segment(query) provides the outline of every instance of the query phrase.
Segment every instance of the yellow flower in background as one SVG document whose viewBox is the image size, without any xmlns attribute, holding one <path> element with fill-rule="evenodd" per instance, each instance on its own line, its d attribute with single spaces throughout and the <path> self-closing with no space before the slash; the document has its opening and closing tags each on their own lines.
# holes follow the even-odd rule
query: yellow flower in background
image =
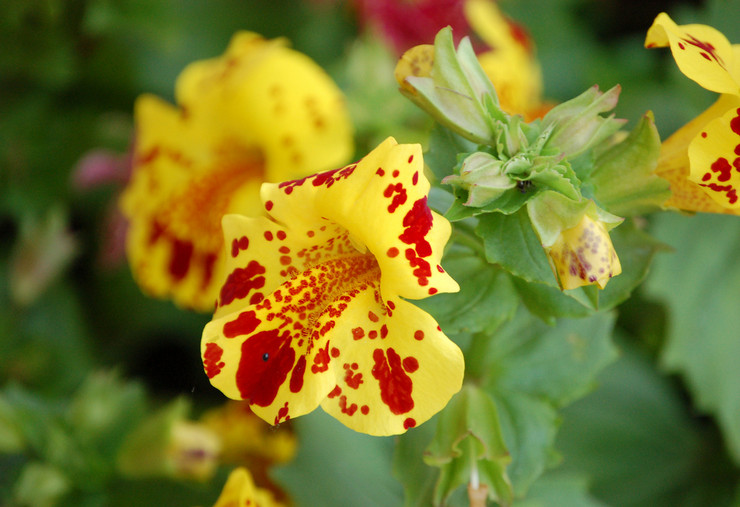
<svg viewBox="0 0 740 507">
<path fill-rule="evenodd" d="M 240 507 L 244 506 L 263 507 L 282 507 L 286 504 L 277 501 L 269 490 L 260 488 L 255 485 L 251 475 L 247 469 L 239 467 L 233 470 L 230 474 L 220 496 L 213 507 Z"/>
<path fill-rule="evenodd" d="M 698 24 L 678 25 L 665 13 L 660 13 L 648 31 L 645 43 L 645 47 L 669 47 L 681 72 L 704 88 L 721 94 L 718 100 L 702 114 L 680 129 L 664 142 L 656 174 L 669 181 L 673 196 L 666 202 L 666 206 L 691 211 L 739 214 L 740 210 L 740 94 L 740 45 L 731 45 L 724 35 L 712 27 Z"/>
<path fill-rule="evenodd" d="M 352 131 L 343 97 L 331 79 L 309 57 L 288 48 L 283 40 L 268 41 L 253 33 L 242 32 L 235 35 L 223 56 L 190 64 L 178 78 L 176 88 L 177 108 L 152 95 L 140 96 L 135 105 L 136 140 L 132 178 L 121 199 L 122 210 L 130 222 L 127 238 L 127 251 L 133 274 L 142 289 L 153 296 L 173 299 L 180 305 L 200 310 L 212 309 L 223 270 L 221 219 L 225 213 L 260 214 L 259 188 L 263 181 L 281 181 L 314 173 L 344 163 L 353 152 Z"/>
<path fill-rule="evenodd" d="M 202 424 L 219 436 L 221 443 L 220 461 L 224 463 L 249 466 L 253 473 L 257 468 L 289 462 L 295 455 L 297 444 L 296 438 L 289 426 L 282 425 L 278 428 L 274 428 L 266 423 L 252 412 L 247 402 L 231 400 L 221 407 L 207 411 L 201 418 Z"/>
<path fill-rule="evenodd" d="M 613 247 L 608 231 L 603 223 L 584 214 L 582 219 L 575 227 L 562 231 L 560 235 L 552 245 L 545 248 L 552 269 L 562 289 L 566 290 L 594 284 L 603 290 L 611 277 L 621 274 L 621 265 L 616 252 Z"/>
<path fill-rule="evenodd" d="M 222 285 L 214 318 L 204 329 L 201 348 L 205 370 L 213 385 L 232 398 L 248 400 L 254 412 L 272 425 L 310 412 L 319 406 L 353 430 L 376 435 L 398 434 L 431 418 L 461 388 L 464 366 L 461 350 L 443 334 L 435 319 L 405 299 L 422 299 L 439 292 L 457 292 L 458 286 L 439 264 L 451 227 L 448 221 L 428 208 L 427 197 L 430 186 L 423 173 L 424 165 L 420 145 L 399 145 L 390 137 L 356 164 L 299 180 L 262 186 L 262 198 L 269 217 L 225 216 L 222 224 L 229 252 L 225 281 Z"/>
</svg>

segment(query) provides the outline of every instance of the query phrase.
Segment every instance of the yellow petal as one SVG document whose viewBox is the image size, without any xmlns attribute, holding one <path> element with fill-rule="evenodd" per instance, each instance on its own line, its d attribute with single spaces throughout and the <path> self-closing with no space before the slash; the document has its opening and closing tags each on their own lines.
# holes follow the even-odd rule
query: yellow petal
<svg viewBox="0 0 740 507">
<path fill-rule="evenodd" d="M 610 278 L 621 273 L 621 266 L 605 226 L 602 222 L 593 219 L 585 214 L 579 224 L 562 232 L 553 245 L 547 251 L 552 269 L 558 279 L 562 289 L 573 289 L 581 286 L 597 284 L 603 290 Z"/>
<path fill-rule="evenodd" d="M 344 97 L 328 75 L 307 56 L 286 47 L 284 40 L 268 41 L 251 32 L 240 32 L 235 35 L 223 56 L 190 64 L 178 79 L 176 93 L 179 103 L 188 111 L 198 116 L 213 129 L 227 133 L 233 140 L 242 145 L 257 145 L 263 150 L 266 162 L 266 181 L 283 181 L 334 167 L 345 162 L 353 151 L 352 130 Z"/>
<path fill-rule="evenodd" d="M 434 63 L 434 45 L 420 45 L 413 47 L 405 52 L 399 60 L 394 71 L 394 76 L 396 80 L 403 89 L 413 94 L 417 93 L 415 89 L 406 82 L 406 78 L 410 76 L 419 77 L 429 77 Z"/>
<path fill-rule="evenodd" d="M 735 108 L 707 124 L 691 143 L 688 149 L 688 155 L 690 162 L 690 174 L 689 179 L 702 187 L 717 203 L 726 208 L 735 209 L 740 209 L 740 201 L 738 194 L 740 187 L 740 108 Z"/>
<path fill-rule="evenodd" d="M 672 197 L 664 203 L 664 207 L 695 212 L 722 213 L 732 214 L 739 212 L 725 207 L 716 202 L 701 186 L 689 180 L 689 166 L 688 147 L 692 140 L 701 133 L 710 121 L 720 117 L 729 110 L 740 107 L 740 97 L 733 95 L 723 94 L 712 106 L 677 131 L 663 142 L 656 172 L 659 176 L 670 183 Z"/>
<path fill-rule="evenodd" d="M 736 62 L 731 45 L 722 33 L 710 26 L 697 24 L 683 25 L 678 25 L 665 13 L 660 13 L 655 19 L 646 36 L 645 47 L 662 47 L 669 46 L 678 66 L 682 73 L 699 84 L 706 89 L 720 93 L 728 93 L 737 94 L 740 90 L 739 84 L 740 70 Z"/>
<path fill-rule="evenodd" d="M 233 470 L 230 474 L 220 496 L 213 507 L 237 507 L 248 506 L 271 507 L 282 507 L 283 504 L 275 500 L 271 493 L 267 490 L 256 487 L 250 473 L 246 468 L 241 467 Z"/>
<path fill-rule="evenodd" d="M 263 199 L 271 208 L 270 214 L 278 223 L 290 224 L 301 223 L 302 228 L 310 228 L 306 221 L 315 212 L 314 220 L 325 219 L 349 231 L 350 239 L 360 252 L 366 248 L 375 256 L 383 274 L 381 291 L 384 299 L 397 296 L 413 299 L 420 299 L 439 292 L 454 292 L 460 289 L 440 265 L 443 250 L 451 232 L 451 226 L 445 218 L 430 210 L 427 205 L 427 196 L 430 186 L 423 172 L 423 159 L 420 145 L 398 145 L 393 138 L 388 138 L 358 163 L 339 170 L 296 181 L 264 186 L 262 190 Z"/>
<path fill-rule="evenodd" d="M 504 16 L 495 3 L 490 0 L 466 0 L 464 6 L 465 15 L 472 28 L 491 49 L 478 55 L 479 62 L 495 87 L 502 109 L 512 114 L 521 114 L 528 120 L 542 114 L 542 78 L 540 66 L 535 57 L 532 41 L 522 28 Z"/>
<path fill-rule="evenodd" d="M 352 336 L 351 341 L 344 346 L 338 345 L 339 353 L 332 364 L 336 375 L 336 385 L 322 404 L 324 410 L 354 430 L 375 435 L 389 435 L 401 433 L 424 422 L 442 409 L 462 385 L 464 362 L 460 349 L 444 335 L 432 317 L 403 299 L 387 300 L 386 304 L 395 308 L 387 313 L 374 300 L 373 295 L 369 291 L 351 302 L 346 312 L 352 312 L 353 318 L 342 319 L 332 331 L 333 336 Z M 378 308 L 374 312 L 366 310 L 374 305 Z"/>
<path fill-rule="evenodd" d="M 252 33 L 236 34 L 225 56 L 189 65 L 178 78 L 177 93 L 181 108 L 176 108 L 153 96 L 141 96 L 136 104 L 136 145 L 132 178 L 121 199 L 122 210 L 130 222 L 127 250 L 134 277 L 145 291 L 156 297 L 171 297 L 180 305 L 201 310 L 212 308 L 223 271 L 221 217 L 227 213 L 258 215 L 263 211 L 258 189 L 265 179 L 274 181 L 305 175 L 343 162 L 352 151 L 351 128 L 340 92 L 321 69 L 305 56 L 286 48 L 281 41 L 268 42 Z"/>
</svg>

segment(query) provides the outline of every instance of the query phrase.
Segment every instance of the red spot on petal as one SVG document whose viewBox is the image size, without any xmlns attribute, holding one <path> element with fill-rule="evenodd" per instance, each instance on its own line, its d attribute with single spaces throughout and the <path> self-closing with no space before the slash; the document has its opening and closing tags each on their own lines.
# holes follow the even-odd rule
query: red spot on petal
<svg viewBox="0 0 740 507">
<path fill-rule="evenodd" d="M 398 170 L 394 170 L 392 174 L 393 179 L 394 178 L 397 178 L 399 176 L 400 172 Z"/>
<path fill-rule="evenodd" d="M 412 428 L 416 426 L 416 422 L 415 419 L 411 418 L 407 418 L 406 420 L 405 418 L 403 425 L 406 430 L 410 428 Z"/>
<path fill-rule="evenodd" d="M 395 309 L 395 303 L 394 305 L 393 301 L 389 301 L 387 302 L 388 308 L 389 306 L 392 310 Z"/>
<path fill-rule="evenodd" d="M 708 135 L 706 132 L 702 132 L 701 134 L 702 138 L 707 138 L 707 134 Z"/>
<path fill-rule="evenodd" d="M 265 283 L 265 278 L 261 275 L 265 273 L 265 267 L 253 260 L 248 264 L 246 268 L 237 268 L 231 273 L 230 273 L 220 291 L 220 305 L 223 306 L 229 304 L 236 299 L 241 299 L 245 297 L 254 289 L 259 289 L 263 287 Z"/>
<path fill-rule="evenodd" d="M 276 233 L 278 239 L 280 240 L 284 240 L 286 238 L 286 234 L 284 231 L 280 230 Z"/>
<path fill-rule="evenodd" d="M 363 382 L 362 373 L 355 373 L 352 369 L 348 368 L 345 371 L 345 375 L 344 380 L 348 387 L 354 389 L 358 389 Z"/>
<path fill-rule="evenodd" d="M 352 329 L 352 332 L 354 340 L 358 340 L 364 337 L 364 332 L 363 328 L 359 327 Z"/>
<path fill-rule="evenodd" d="M 423 340 L 424 336 L 424 332 L 421 330 L 416 330 L 414 334 L 414 338 L 417 340 Z"/>
<path fill-rule="evenodd" d="M 381 327 L 380 332 L 381 339 L 385 339 L 388 334 L 388 330 L 386 325 L 384 323 Z"/>
<path fill-rule="evenodd" d="M 311 371 L 315 374 L 327 371 L 330 360 L 329 347 L 329 342 L 327 342 L 325 348 L 320 348 L 317 353 L 314 357 L 314 363 L 311 367 Z"/>
<path fill-rule="evenodd" d="M 387 209 L 389 213 L 394 213 L 398 207 L 404 204 L 407 200 L 407 194 L 406 190 L 400 182 L 395 184 L 391 184 L 385 189 L 383 193 L 384 197 L 388 198 L 392 198 L 392 202 L 388 205 Z M 399 171 L 394 171 L 394 176 L 397 172 Z"/>
<path fill-rule="evenodd" d="M 372 369 L 372 375 L 378 381 L 382 400 L 389 408 L 393 414 L 397 415 L 409 412 L 414 406 L 414 402 L 411 396 L 413 388 L 413 383 L 404 370 L 402 366 L 400 357 L 393 348 L 388 348 L 386 352 L 379 348 L 374 350 L 373 355 L 373 359 L 375 363 Z"/>
<path fill-rule="evenodd" d="M 273 403 L 280 387 L 285 381 L 295 362 L 295 352 L 291 346 L 291 335 L 287 330 L 280 334 L 278 329 L 271 329 L 254 334 L 244 341 L 241 348 L 241 356 L 236 376 L 236 384 L 242 398 L 260 406 L 268 406 Z"/>
<path fill-rule="evenodd" d="M 364 405 L 360 407 L 360 410 L 363 415 L 367 415 L 369 412 L 369 407 L 370 406 Z"/>
<path fill-rule="evenodd" d="M 412 185 L 417 185 L 419 177 L 419 175 L 418 171 L 414 173 L 412 177 Z"/>
<path fill-rule="evenodd" d="M 357 411 L 358 407 L 355 403 L 350 404 L 352 405 L 347 406 L 347 400 L 346 396 L 342 395 L 339 400 L 339 404 L 341 411 L 349 416 L 353 416 L 356 411 Z"/>
<path fill-rule="evenodd" d="M 290 380 L 290 391 L 294 393 L 298 392 L 302 389 L 304 380 L 304 375 L 306 367 L 306 358 L 302 354 L 299 358 L 294 369 L 293 369 Z"/>
<path fill-rule="evenodd" d="M 371 311 L 368 312 L 368 317 L 370 321 L 374 322 L 378 322 L 379 318 L 378 316 Z"/>
<path fill-rule="evenodd" d="M 378 168 L 376 172 L 377 175 L 381 176 L 381 177 L 385 175 L 385 173 L 383 169 L 382 168 Z"/>
<path fill-rule="evenodd" d="M 206 348 L 203 354 L 203 363 L 206 375 L 211 378 L 220 373 L 225 364 L 225 363 L 220 360 L 223 354 L 223 349 L 215 343 L 206 343 Z"/>
<path fill-rule="evenodd" d="M 336 385 L 332 391 L 326 396 L 329 398 L 333 398 L 340 395 L 342 391 L 342 390 L 339 385 Z"/>
<path fill-rule="evenodd" d="M 292 259 L 290 258 L 292 257 L 288 256 L 282 255 L 279 260 L 282 265 L 286 266 L 290 264 Z"/>
<path fill-rule="evenodd" d="M 268 200 L 268 201 L 265 202 L 265 208 L 267 211 L 271 211 L 273 207 L 273 202 Z"/>
<path fill-rule="evenodd" d="M 417 359 L 411 356 L 404 358 L 402 362 L 404 370 L 409 373 L 413 373 L 418 370 L 419 365 Z"/>
<path fill-rule="evenodd" d="M 428 291 L 429 295 L 433 295 L 437 293 L 439 291 L 435 288 L 430 288 Z"/>
<path fill-rule="evenodd" d="M 399 251 L 396 247 L 392 247 L 387 250 L 387 256 L 392 258 L 395 257 L 399 254 Z"/>
<path fill-rule="evenodd" d="M 237 336 L 246 335 L 253 333 L 262 321 L 256 317 L 256 313 L 252 310 L 241 312 L 235 320 L 227 322 L 223 328 L 223 335 L 228 338 L 233 338 Z"/>
<path fill-rule="evenodd" d="M 271 231 L 265 231 L 264 234 L 265 239 L 268 241 L 272 241 L 273 239 L 273 235 Z"/>
<path fill-rule="evenodd" d="M 414 155 L 412 155 L 414 154 L 410 155 L 408 159 L 408 163 L 412 163 L 413 159 L 414 159 Z"/>
<path fill-rule="evenodd" d="M 172 253 L 168 269 L 173 278 L 177 281 L 182 280 L 186 275 L 189 269 L 194 249 L 192 242 L 180 240 L 173 237 L 172 242 Z"/>
<path fill-rule="evenodd" d="M 371 330 L 368 335 L 370 339 L 374 339 L 377 338 L 378 334 L 379 333 L 375 330 Z"/>
<path fill-rule="evenodd" d="M 281 246 L 279 250 L 279 252 L 285 254 L 290 253 L 290 248 L 286 246 Z"/>
<path fill-rule="evenodd" d="M 431 245 L 426 241 L 425 237 L 432 228 L 433 217 L 427 203 L 427 197 L 415 201 L 412 207 L 405 216 L 403 222 L 405 229 L 399 237 L 400 240 L 409 245 L 414 245 L 416 253 L 422 257 L 426 257 L 432 254 Z"/>
<path fill-rule="evenodd" d="M 331 350 L 331 356 L 334 358 L 338 357 L 340 354 L 340 352 L 338 348 L 334 347 Z"/>
</svg>

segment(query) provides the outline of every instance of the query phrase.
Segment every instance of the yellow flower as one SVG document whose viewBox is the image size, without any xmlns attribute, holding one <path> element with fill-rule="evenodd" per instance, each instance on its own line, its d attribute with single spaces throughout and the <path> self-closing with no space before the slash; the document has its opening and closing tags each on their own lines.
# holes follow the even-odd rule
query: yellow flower
<svg viewBox="0 0 740 507">
<path fill-rule="evenodd" d="M 722 33 L 709 26 L 696 24 L 677 26 L 666 13 L 661 13 L 655 19 L 647 34 L 645 46 L 649 48 L 669 46 L 680 70 L 688 77 L 707 89 L 721 94 L 718 100 L 702 114 L 680 129 L 662 144 L 661 155 L 656 173 L 671 183 L 672 196 L 665 206 L 691 211 L 739 214 L 740 210 L 740 201 L 738 194 L 740 187 L 740 45 L 731 45 Z"/>
<path fill-rule="evenodd" d="M 247 469 L 239 467 L 233 470 L 230 474 L 220 496 L 213 507 L 240 507 L 244 506 L 263 507 L 283 507 L 284 504 L 276 500 L 269 490 L 256 487 L 251 475 Z"/>
<path fill-rule="evenodd" d="M 594 219 L 585 213 L 577 226 L 562 231 L 553 244 L 544 248 L 548 255 L 551 267 L 562 289 L 572 289 L 583 286 L 597 284 L 602 290 L 611 278 L 621 273 L 621 265 L 604 223 Z"/>
<path fill-rule="evenodd" d="M 222 446 L 220 457 L 221 462 L 230 464 L 249 465 L 254 471 L 254 467 L 288 462 L 294 457 L 296 450 L 296 438 L 289 427 L 281 426 L 278 430 L 270 426 L 252 412 L 247 402 L 239 401 L 230 401 L 223 406 L 206 412 L 201 419 L 202 424 L 219 436 Z"/>
<path fill-rule="evenodd" d="M 262 198 L 269 217 L 225 216 L 222 224 L 230 255 L 214 318 L 204 329 L 201 347 L 205 370 L 214 385 L 231 398 L 248 400 L 255 413 L 273 425 L 310 412 L 319 406 L 353 430 L 376 435 L 398 434 L 431 418 L 461 387 L 464 367 L 462 352 L 444 334 L 431 316 L 405 300 L 458 290 L 458 286 L 439 264 L 451 228 L 449 222 L 428 208 L 427 197 L 430 186 L 422 171 L 424 167 L 420 145 L 399 145 L 391 137 L 356 164 L 299 180 L 262 186 Z"/>
<path fill-rule="evenodd" d="M 176 86 L 177 108 L 151 95 L 140 96 L 135 105 L 136 140 L 132 178 L 121 199 L 122 210 L 130 222 L 127 240 L 127 251 L 134 276 L 141 287 L 153 296 L 172 298 L 180 305 L 201 310 L 212 308 L 223 269 L 221 218 L 226 213 L 260 213 L 259 188 L 263 181 L 279 181 L 303 176 L 344 163 L 352 152 L 352 132 L 342 94 L 327 75 L 309 58 L 286 47 L 283 40 L 268 41 L 253 33 L 243 32 L 235 35 L 223 56 L 189 65 L 178 78 Z"/>
</svg>

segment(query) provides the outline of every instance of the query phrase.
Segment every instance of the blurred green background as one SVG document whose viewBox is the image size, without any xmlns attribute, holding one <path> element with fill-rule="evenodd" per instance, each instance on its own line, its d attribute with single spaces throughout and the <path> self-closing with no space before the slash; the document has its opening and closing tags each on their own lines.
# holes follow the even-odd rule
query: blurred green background
<svg viewBox="0 0 740 507">
<path fill-rule="evenodd" d="M 362 27 L 350 3 L 327 0 L 1 0 L 0 13 L 0 388 L 32 415 L 61 409 L 90 372 L 114 367 L 124 379 L 140 382 L 154 407 L 181 395 L 192 401 L 195 413 L 224 401 L 204 376 L 198 351 L 201 331 L 209 316 L 183 312 L 171 304 L 141 295 L 125 263 L 109 252 L 112 209 L 121 184 L 115 180 L 86 189 L 75 183 L 73 174 L 81 158 L 92 150 L 105 149 L 122 158 L 131 142 L 133 101 L 146 91 L 172 101 L 175 78 L 190 61 L 220 55 L 235 30 L 248 29 L 270 37 L 286 36 L 295 48 L 311 56 L 345 88 L 354 113 L 367 115 L 373 106 L 354 93 L 346 55 Z M 662 215 L 645 219 L 652 233 L 675 250 L 660 255 L 645 286 L 621 307 L 616 338 L 622 357 L 605 371 L 592 394 L 564 410 L 558 446 L 563 464 L 556 476 L 544 476 L 564 493 L 537 500 L 538 488 L 534 487 L 532 505 L 574 505 L 565 492 L 591 490 L 586 505 L 740 505 L 738 490 L 740 442 L 740 223 L 735 217 Z M 679 74 L 668 50 L 644 50 L 644 35 L 656 14 L 665 9 L 679 23 L 708 23 L 723 31 L 731 41 L 740 41 L 740 1 L 508 0 L 500 2 L 503 10 L 526 27 L 534 39 L 543 71 L 546 97 L 558 101 L 571 98 L 595 83 L 605 90 L 618 83 L 623 87 L 617 114 L 634 124 L 646 110 L 654 111 L 661 137 L 666 137 L 713 102 L 714 96 Z M 277 474 L 299 505 L 401 505 L 404 492 L 391 474 L 392 440 L 356 435 L 319 411 L 298 421 L 299 454 L 295 462 Z M 211 484 L 158 481 L 112 484 L 110 496 L 83 495 L 67 501 L 69 505 L 210 505 L 223 485 L 223 473 Z M 0 455 L 0 504 L 10 499 L 26 455 Z M 378 123 L 376 135 L 394 135 L 393 124 Z"/>
</svg>

